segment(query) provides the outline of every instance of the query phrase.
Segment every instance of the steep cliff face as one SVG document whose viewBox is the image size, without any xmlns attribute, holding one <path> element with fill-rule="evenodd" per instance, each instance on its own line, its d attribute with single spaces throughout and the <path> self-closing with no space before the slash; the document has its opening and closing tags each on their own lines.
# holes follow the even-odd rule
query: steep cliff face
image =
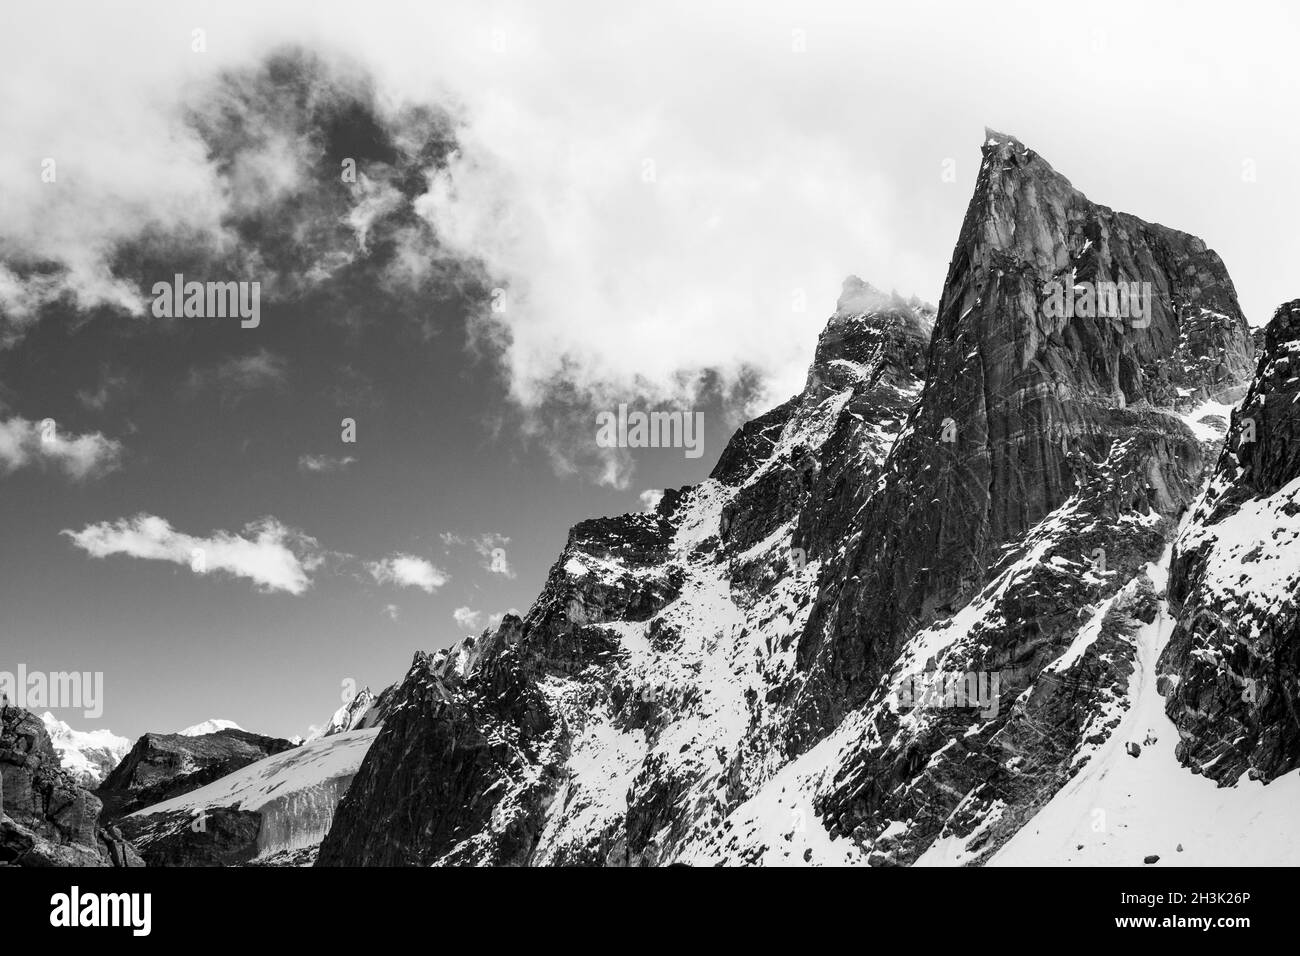
<svg viewBox="0 0 1300 956">
<path fill-rule="evenodd" d="M 1199 239 L 1091 203 L 1038 155 L 1010 137 L 988 133 L 978 181 L 953 255 L 933 334 L 925 392 L 889 460 L 886 486 L 872 498 L 853 564 L 866 585 L 828 609 L 829 619 L 814 618 L 801 644 L 800 657 L 826 684 L 813 695 L 840 705 L 823 714 L 809 701 L 810 721 L 824 731 L 864 698 L 895 656 L 901 635 L 958 611 L 995 575 L 1005 544 L 1018 540 L 1068 500 L 1122 442 L 1135 461 L 1124 471 L 1140 501 L 1117 502 L 1170 519 L 1196 492 L 1202 464 L 1189 434 L 1157 409 L 1189 408 L 1208 399 L 1227 400 L 1237 396 L 1253 365 L 1249 332 L 1223 264 Z M 1142 318 L 1055 316 L 1047 306 L 1053 286 L 1082 293 L 1104 282 L 1135 283 L 1150 291 L 1149 314 Z"/>
<path fill-rule="evenodd" d="M 1012 138 L 989 133 L 980 174 L 939 306 L 925 391 L 888 461 L 886 483 L 866 506 L 865 528 L 851 574 L 862 583 L 806 629 L 799 654 L 812 673 L 803 690 L 812 725 L 851 743 L 831 787 L 815 803 L 833 833 L 852 837 L 877 863 L 910 863 L 937 841 L 948 847 L 950 862 L 982 862 L 1087 761 L 1127 708 L 1138 635 L 1157 618 L 1164 577 L 1163 551 L 1204 478 L 1206 439 L 1219 431 L 1200 417 L 1201 408 L 1221 409 L 1243 391 L 1254 349 L 1223 264 L 1199 239 L 1091 203 L 1032 151 Z M 1151 292 L 1142 315 L 1063 313 L 1049 304 L 1056 289 L 1082 296 L 1113 281 Z M 981 679 L 997 701 L 972 715 L 947 683 Z M 917 684 L 944 686 L 937 705 L 900 707 Z M 849 712 L 862 728 L 854 735 L 843 717 Z"/>
<path fill-rule="evenodd" d="M 1168 714 L 1181 733 L 1178 757 L 1194 770 L 1229 786 L 1243 775 L 1268 782 L 1300 765 L 1300 622 L 1296 611 L 1300 587 L 1300 303 L 1300 299 L 1281 306 L 1267 327 L 1259 365 L 1246 397 L 1232 414 L 1232 426 L 1213 478 L 1176 543 L 1169 592 L 1178 614 L 1178 624 L 1161 661 Z"/>
<path fill-rule="evenodd" d="M 131 845 L 113 828 L 100 826 L 101 801 L 78 784 L 75 776 L 63 770 L 42 720 L 22 708 L 4 706 L 0 714 L 0 865 L 39 866 L 138 866 L 143 864 Z"/>
<path fill-rule="evenodd" d="M 911 863 L 929 851 L 957 863 L 982 863 L 1106 743 L 1128 709 L 1143 644 L 1164 612 L 1166 555 L 1180 516 L 1197 494 L 1224 428 L 1224 415 L 1248 379 L 1255 350 L 1222 262 L 1198 239 L 1091 203 L 1043 160 L 1010 137 L 992 134 L 937 312 L 850 279 L 820 340 L 803 392 L 737 431 L 706 483 L 665 494 L 654 512 L 585 522 L 575 527 L 538 600 L 524 617 L 433 657 L 418 656 L 320 851 L 320 864 L 784 862 Z M 1100 288 L 1130 282 L 1148 296 L 1136 316 L 1049 307 L 1050 292 Z"/>
</svg>

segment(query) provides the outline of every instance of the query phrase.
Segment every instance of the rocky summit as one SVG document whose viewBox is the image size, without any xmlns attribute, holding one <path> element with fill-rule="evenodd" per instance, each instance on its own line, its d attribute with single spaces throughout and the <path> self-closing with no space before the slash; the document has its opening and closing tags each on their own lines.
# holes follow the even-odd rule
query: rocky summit
<svg viewBox="0 0 1300 956">
<path fill-rule="evenodd" d="M 989 864 L 1035 817 L 1064 814 L 1072 794 L 1096 787 L 1121 757 L 1135 768 L 1174 768 L 1189 787 L 1233 782 L 1245 771 L 1263 781 L 1296 766 L 1296 637 L 1292 580 L 1274 559 L 1289 543 L 1272 530 L 1296 509 L 1295 303 L 1273 320 L 1256 373 L 1256 346 L 1222 260 L 1197 237 L 1092 202 L 1015 137 L 987 131 L 979 174 L 936 309 L 850 278 L 821 337 L 802 393 L 738 429 L 706 482 L 666 493 L 654 510 L 576 525 L 528 613 L 413 663 L 322 844 L 317 865 L 786 863 Z M 1029 846 L 1037 862 L 1071 862 L 1076 851 L 1137 863 L 1147 854 L 1116 826 L 1101 825 L 1075 847 L 1069 821 L 1060 824 L 1061 850 Z M 1146 722 L 1158 661 L 1178 731 L 1179 768 Z M 1232 577 L 1245 561 L 1269 571 L 1274 591 Z M 1203 609 L 1250 625 L 1215 629 L 1190 621 Z M 1187 859 L 1218 851 L 1190 844 Z M 1115 309 L 1117 288 L 1133 305 Z"/>
</svg>

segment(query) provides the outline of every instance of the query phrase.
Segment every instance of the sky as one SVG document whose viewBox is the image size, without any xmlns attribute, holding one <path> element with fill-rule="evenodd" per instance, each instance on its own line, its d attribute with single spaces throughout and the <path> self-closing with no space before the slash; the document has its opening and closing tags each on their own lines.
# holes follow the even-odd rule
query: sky
<svg viewBox="0 0 1300 956">
<path fill-rule="evenodd" d="M 326 721 L 351 686 L 379 689 L 401 677 L 416 649 L 436 650 L 531 602 L 577 520 L 643 508 L 656 490 L 705 478 L 735 426 L 796 392 L 847 274 L 936 303 L 977 170 L 984 126 L 1019 136 L 1094 200 L 1200 236 L 1223 257 L 1253 325 L 1298 293 L 1290 279 L 1300 240 L 1281 211 L 1298 208 L 1296 98 L 1297 13 L 1284 4 L 847 3 L 283 3 L 171 2 L 10 6 L 0 32 L 0 566 L 0 670 L 103 672 L 103 715 L 56 711 L 73 726 L 134 736 L 224 717 L 258 732 L 289 737 Z M 704 413 L 704 451 L 600 448 L 595 415 L 619 406 Z M 258 319 L 158 315 L 153 288 L 179 273 L 189 280 L 259 283 Z"/>
</svg>

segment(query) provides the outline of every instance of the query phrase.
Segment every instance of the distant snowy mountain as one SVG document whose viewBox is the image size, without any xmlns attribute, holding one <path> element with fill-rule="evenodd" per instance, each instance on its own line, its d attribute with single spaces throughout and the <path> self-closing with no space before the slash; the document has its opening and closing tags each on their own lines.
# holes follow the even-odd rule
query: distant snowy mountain
<svg viewBox="0 0 1300 956">
<path fill-rule="evenodd" d="M 63 769 L 72 775 L 81 786 L 91 789 L 97 786 L 131 749 L 132 742 L 105 729 L 90 731 L 76 731 L 47 711 L 42 716 L 42 720 L 58 755 Z"/>
<path fill-rule="evenodd" d="M 244 730 L 234 721 L 223 719 L 210 719 L 177 732 L 180 736 L 201 736 L 216 733 L 224 729 Z"/>
</svg>

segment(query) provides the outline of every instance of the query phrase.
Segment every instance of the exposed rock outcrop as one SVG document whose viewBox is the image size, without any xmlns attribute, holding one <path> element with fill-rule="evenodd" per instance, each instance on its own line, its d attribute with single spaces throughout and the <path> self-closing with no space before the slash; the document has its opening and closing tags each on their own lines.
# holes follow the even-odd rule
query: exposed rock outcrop
<svg viewBox="0 0 1300 956">
<path fill-rule="evenodd" d="M 42 719 L 19 707 L 0 706 L 0 865 L 37 866 L 139 866 L 143 864 L 133 848 L 115 828 L 101 826 L 101 803 L 92 793 L 78 785 L 75 777 L 63 770 Z"/>
<path fill-rule="evenodd" d="M 1268 781 L 1300 765 L 1300 517 L 1300 299 L 1282 305 L 1266 328 L 1262 355 L 1248 394 L 1233 413 L 1231 428 L 1213 477 L 1176 545 L 1170 580 L 1170 597 L 1178 612 L 1178 625 L 1161 660 L 1168 714 L 1180 730 L 1179 757 L 1194 769 L 1227 785 L 1244 775 Z"/>
</svg>

